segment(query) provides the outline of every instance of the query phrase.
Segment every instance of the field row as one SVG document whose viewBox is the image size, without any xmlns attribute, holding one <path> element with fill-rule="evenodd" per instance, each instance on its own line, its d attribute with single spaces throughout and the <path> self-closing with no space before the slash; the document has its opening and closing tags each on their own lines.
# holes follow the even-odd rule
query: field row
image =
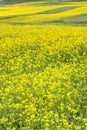
<svg viewBox="0 0 87 130">
<path fill-rule="evenodd" d="M 0 22 L 2 23 L 19 24 L 61 24 L 59 23 L 66 24 L 72 24 L 76 25 L 78 24 L 87 25 L 87 2 L 64 2 L 59 2 L 55 4 L 52 5 L 48 4 L 49 5 L 40 2 L 38 3 L 32 2 L 34 3 L 28 4 L 29 3 L 24 4 L 12 5 L 8 6 L 4 6 L 0 7 Z"/>
</svg>

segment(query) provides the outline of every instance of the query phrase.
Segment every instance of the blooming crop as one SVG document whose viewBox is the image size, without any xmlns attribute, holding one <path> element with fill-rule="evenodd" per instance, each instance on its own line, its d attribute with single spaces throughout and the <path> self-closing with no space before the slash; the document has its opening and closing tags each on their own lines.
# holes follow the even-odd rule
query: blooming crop
<svg viewBox="0 0 87 130">
<path fill-rule="evenodd" d="M 79 26 L 57 25 L 20 25 L 22 24 L 17 25 L 5 24 L 1 23 L 0 26 L 0 130 L 87 130 L 87 26 Z"/>
</svg>

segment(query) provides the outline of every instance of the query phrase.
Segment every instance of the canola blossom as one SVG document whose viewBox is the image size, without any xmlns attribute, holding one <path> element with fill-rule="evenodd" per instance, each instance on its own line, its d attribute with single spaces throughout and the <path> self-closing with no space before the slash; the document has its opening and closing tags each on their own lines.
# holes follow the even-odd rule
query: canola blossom
<svg viewBox="0 0 87 130">
<path fill-rule="evenodd" d="M 87 42 L 87 27 L 81 27 L 63 26 L 51 25 L 47 26 L 31 25 L 0 25 L 0 72 L 1 70 L 0 77 L 0 120 L 0 130 L 11 130 L 15 129 L 20 130 L 24 129 L 29 130 L 39 129 L 46 130 L 55 129 L 59 130 L 61 129 L 65 130 L 72 129 L 79 130 L 87 128 L 87 115 L 86 111 L 87 107 L 87 94 L 86 96 L 87 88 Z"/>
<path fill-rule="evenodd" d="M 11 24 L 4 23 L 7 19 L 4 19 L 5 21 L 0 20 L 0 76 L 0 130 L 87 130 L 87 26 L 60 25 L 56 25 L 44 24 L 41 25 Z M 15 12 L 17 7 L 23 8 L 27 4 L 22 4 L 18 5 L 12 5 L 9 9 L 15 8 Z M 70 11 L 70 15 L 75 10 L 85 10 L 82 12 L 86 12 L 86 7 L 82 7 L 80 8 L 76 8 Z M 45 8 L 41 7 L 41 10 L 37 9 L 35 12 L 43 10 L 46 11 L 47 7 Z M 51 14 L 52 18 L 48 13 L 49 18 L 52 20 L 53 15 L 58 16 L 58 14 Z M 77 3 L 72 3 L 76 5 L 81 5 L 81 3 L 75 2 Z M 31 6 L 34 8 L 37 8 L 36 4 Z M 86 5 L 83 1 L 83 6 L 87 6 Z M 53 5 L 48 8 L 53 8 Z M 0 7 L 1 8 L 8 8 L 6 7 Z M 34 17 L 33 15 L 28 17 Z M 12 18 L 8 20 L 12 21 Z M 60 13 L 65 13 L 64 11 Z M 35 18 L 36 22 L 38 20 Z M 28 9 L 27 7 L 25 11 Z M 27 19 L 28 20 L 32 20 L 31 19 Z M 44 14 L 43 17 L 44 20 Z"/>
</svg>

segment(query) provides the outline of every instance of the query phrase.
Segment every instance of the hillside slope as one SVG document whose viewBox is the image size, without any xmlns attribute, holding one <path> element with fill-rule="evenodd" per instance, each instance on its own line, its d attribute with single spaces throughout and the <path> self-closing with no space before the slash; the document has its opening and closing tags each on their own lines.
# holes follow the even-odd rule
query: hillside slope
<svg viewBox="0 0 87 130">
<path fill-rule="evenodd" d="M 87 1 L 87 0 L 0 0 L 0 4 L 13 4 L 18 3 L 29 2 L 38 1 L 42 1 L 55 2 L 63 2 L 66 1 L 64 2 L 68 1 L 72 2 L 70 1 L 75 2 Z"/>
</svg>

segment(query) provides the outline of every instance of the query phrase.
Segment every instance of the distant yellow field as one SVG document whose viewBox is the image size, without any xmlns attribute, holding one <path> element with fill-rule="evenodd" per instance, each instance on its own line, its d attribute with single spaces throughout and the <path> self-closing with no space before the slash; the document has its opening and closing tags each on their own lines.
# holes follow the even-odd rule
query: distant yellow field
<svg viewBox="0 0 87 130">
<path fill-rule="evenodd" d="M 0 10 L 0 16 L 2 19 L 1 21 L 0 19 L 1 23 L 2 21 L 6 22 L 10 21 L 11 22 L 24 22 L 22 23 L 27 22 L 43 22 L 59 20 L 63 18 L 74 16 L 81 15 L 87 15 L 87 3 L 85 2 L 72 2 L 70 3 L 71 2 L 64 4 L 63 3 L 55 5 L 51 5 L 51 7 L 48 3 L 48 5 L 44 5 L 40 3 L 36 4 L 38 3 L 32 4 L 20 4 L 12 6 L 10 6 L 2 7 Z"/>
</svg>

